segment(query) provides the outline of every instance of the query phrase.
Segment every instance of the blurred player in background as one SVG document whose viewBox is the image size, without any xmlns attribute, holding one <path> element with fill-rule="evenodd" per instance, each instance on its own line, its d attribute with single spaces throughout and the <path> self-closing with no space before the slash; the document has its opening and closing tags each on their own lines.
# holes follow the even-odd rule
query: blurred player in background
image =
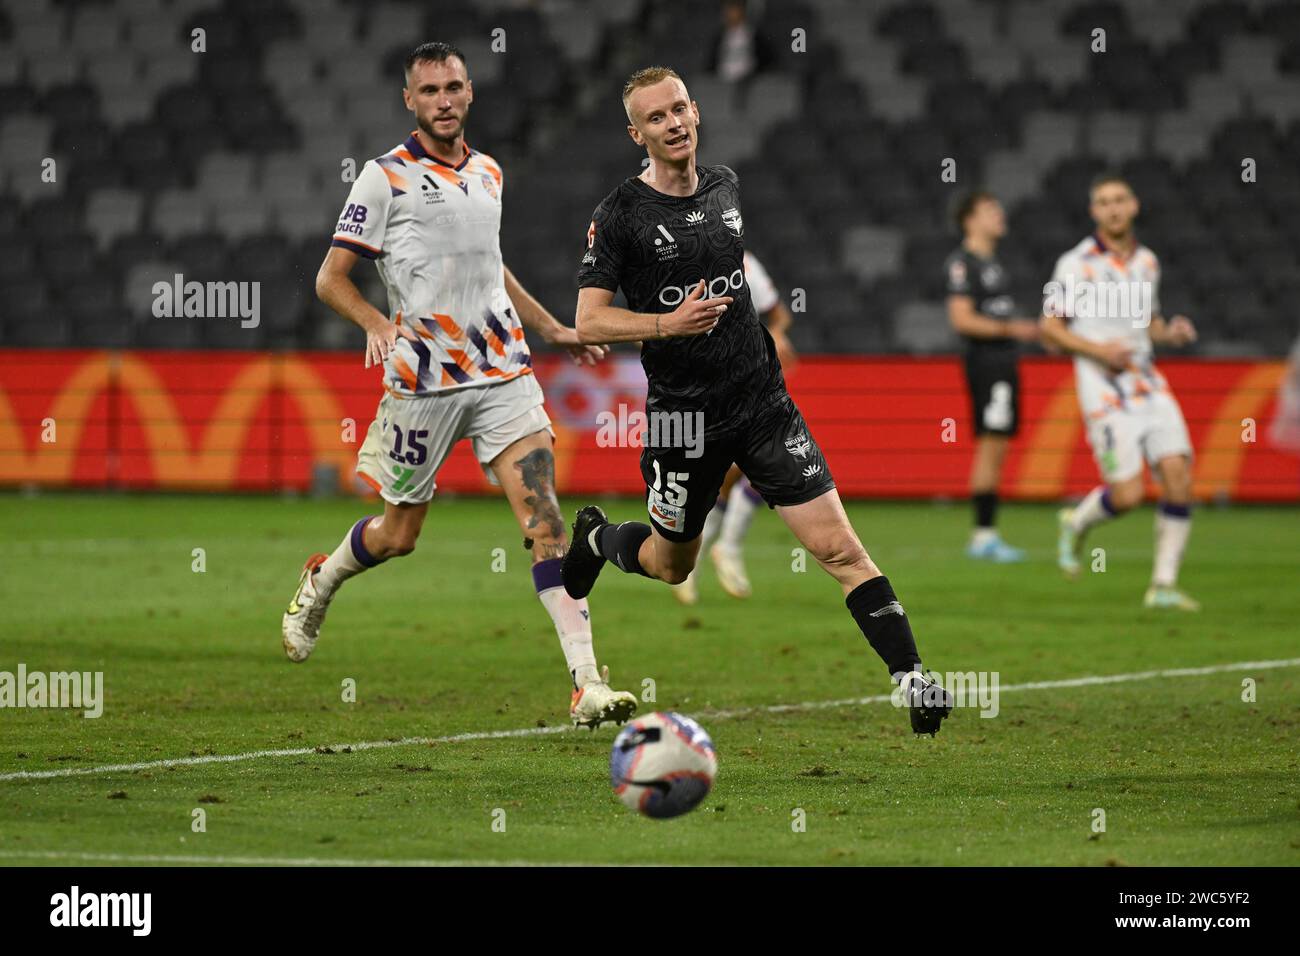
<svg viewBox="0 0 1300 956">
<path fill-rule="evenodd" d="M 589 595 L 607 561 L 623 572 L 675 584 L 683 582 L 696 564 L 701 531 L 731 464 L 737 463 L 766 501 L 772 503 L 797 539 L 839 585 L 847 608 L 864 637 L 885 662 L 916 733 L 935 734 L 954 704 L 952 695 L 924 675 L 909 620 L 890 583 L 868 555 L 847 518 L 825 458 L 785 386 L 773 339 L 757 316 L 744 272 L 743 218 L 738 178 L 730 168 L 696 165 L 699 111 L 678 74 L 660 66 L 633 73 L 622 90 L 629 134 L 650 160 L 640 175 L 623 180 L 595 209 L 578 272 L 577 327 L 582 341 L 592 343 L 642 342 L 641 357 L 647 380 L 647 411 L 650 416 L 700 417 L 704 425 L 702 446 L 653 438 L 664 433 L 652 426 L 640 457 L 650 524 L 633 521 L 612 524 L 598 506 L 580 508 L 562 568 L 563 585 L 574 599 Z M 611 304 L 619 288 L 628 300 L 626 309 Z"/>
<path fill-rule="evenodd" d="M 1007 230 L 1003 207 L 991 193 L 975 190 L 962 197 L 954 214 L 964 242 L 945 261 L 948 315 L 953 328 L 965 341 L 965 369 L 975 425 L 976 445 L 969 482 L 976 523 L 966 553 L 973 558 L 1003 563 L 1023 561 L 1025 552 L 1004 542 L 997 531 L 998 488 L 1009 443 L 1018 430 L 1020 406 L 1018 364 L 1019 343 L 1039 340 L 1038 322 L 1015 316 L 1009 275 L 996 258 L 996 246 Z"/>
<path fill-rule="evenodd" d="M 283 647 L 291 660 L 301 662 L 313 652 L 327 608 L 346 579 L 414 549 L 436 486 L 435 476 L 457 441 L 469 437 L 485 473 L 504 489 L 531 553 L 535 591 L 555 624 L 574 685 L 570 709 L 573 722 L 594 728 L 604 721 L 625 722 L 636 710 L 635 696 L 611 690 L 595 662 L 588 602 L 570 598 L 561 585 L 560 566 L 567 542 L 554 487 L 553 435 L 524 337 L 524 326 L 591 365 L 608 350 L 579 344 L 575 330 L 563 326 L 519 284 L 502 262 L 499 237 L 503 181 L 497 162 L 465 144 L 464 129 L 473 93 L 462 53 L 447 44 L 420 45 L 406 60 L 405 104 L 415 115 L 418 128 L 401 145 L 366 163 L 353 187 L 316 281 L 319 299 L 367 332 L 366 366 L 382 364 L 384 394 L 358 456 L 357 473 L 385 499 L 384 514 L 360 519 L 332 553 L 310 557 L 282 622 Z M 455 615 L 455 575 L 445 577 L 446 586 L 409 595 L 412 624 L 424 616 Z M 392 320 L 364 299 L 349 274 L 361 258 L 375 260 L 387 291 Z"/>
<path fill-rule="evenodd" d="M 1159 307 L 1160 266 L 1154 253 L 1137 241 L 1133 227 L 1140 205 L 1130 185 L 1119 175 L 1104 174 L 1092 182 L 1089 210 L 1098 230 L 1060 258 L 1044 298 L 1043 338 L 1075 357 L 1076 388 L 1088 435 L 1104 483 L 1093 489 L 1078 506 L 1059 514 L 1058 564 L 1069 577 L 1078 576 L 1083 539 L 1089 530 L 1137 506 L 1144 498 L 1143 462 L 1150 466 L 1163 488 L 1155 520 L 1155 556 L 1151 583 L 1143 599 L 1146 607 L 1199 611 L 1199 604 L 1177 588 L 1177 577 L 1191 526 L 1191 440 L 1179 405 L 1153 361 L 1153 345 L 1183 346 L 1196 340 L 1196 329 L 1184 315 L 1165 321 Z"/>
<path fill-rule="evenodd" d="M 729 469 L 716 504 L 707 517 L 701 535 L 701 554 L 708 548 L 720 584 L 726 593 L 737 598 L 748 598 L 752 592 L 743 561 L 743 544 L 756 510 L 764 501 L 735 464 Z M 782 370 L 788 372 L 795 366 L 797 355 L 787 333 L 793 319 L 762 263 L 750 251 L 744 253 L 745 281 L 749 286 L 755 310 L 766 325 L 774 341 Z M 697 602 L 696 570 L 692 570 L 684 582 L 672 586 L 674 595 L 683 604 L 692 605 Z"/>
</svg>

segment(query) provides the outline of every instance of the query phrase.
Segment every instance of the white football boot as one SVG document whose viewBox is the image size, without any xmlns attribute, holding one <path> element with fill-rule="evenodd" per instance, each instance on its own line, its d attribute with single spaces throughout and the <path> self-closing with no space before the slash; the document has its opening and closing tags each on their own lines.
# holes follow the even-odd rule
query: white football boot
<svg viewBox="0 0 1300 956">
<path fill-rule="evenodd" d="M 608 684 L 609 671 L 608 666 L 602 666 L 600 679 L 592 681 L 573 691 L 570 710 L 573 725 L 589 727 L 593 732 L 603 722 L 624 723 L 634 715 L 637 709 L 637 699 L 629 692 L 612 690 Z"/>
<path fill-rule="evenodd" d="M 721 543 L 711 546 L 710 553 L 719 582 L 726 593 L 736 598 L 743 599 L 751 596 L 752 590 L 739 550 L 728 547 Z"/>
<path fill-rule="evenodd" d="M 304 567 L 296 590 L 282 618 L 282 643 L 287 657 L 294 662 L 303 662 L 311 655 L 319 636 L 321 625 L 333 595 L 321 596 L 317 591 L 314 578 L 321 564 L 329 557 L 325 554 L 319 553 L 309 558 Z"/>
<path fill-rule="evenodd" d="M 1078 577 L 1080 572 L 1080 562 L 1079 558 L 1082 546 L 1082 536 L 1075 531 L 1073 525 L 1073 509 L 1065 508 L 1058 511 L 1058 567 L 1067 578 L 1074 579 Z"/>
<path fill-rule="evenodd" d="M 696 571 L 692 570 L 685 580 L 679 584 L 670 585 L 673 594 L 679 603 L 689 606 L 695 605 L 698 601 L 698 590 L 695 579 Z"/>
<path fill-rule="evenodd" d="M 1191 612 L 1201 611 L 1201 604 L 1175 587 L 1152 584 L 1147 590 L 1144 596 L 1144 607 L 1151 609 L 1174 609 Z"/>
</svg>

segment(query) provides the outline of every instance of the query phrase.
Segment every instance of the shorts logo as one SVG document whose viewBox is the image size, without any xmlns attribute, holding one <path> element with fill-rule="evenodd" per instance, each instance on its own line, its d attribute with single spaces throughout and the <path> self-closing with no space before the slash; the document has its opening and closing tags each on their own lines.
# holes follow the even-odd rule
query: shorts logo
<svg viewBox="0 0 1300 956">
<path fill-rule="evenodd" d="M 819 463 L 805 467 L 802 471 L 802 473 L 805 478 L 810 478 L 818 474 L 822 471 L 822 467 Z"/>
<path fill-rule="evenodd" d="M 680 506 L 669 505 L 663 499 L 659 492 L 653 492 L 648 512 L 654 521 L 667 531 L 681 531 L 684 507 Z"/>
<path fill-rule="evenodd" d="M 786 440 L 784 444 L 786 449 L 791 455 L 800 460 L 807 460 L 811 449 L 811 442 L 807 437 L 805 433 L 801 433 L 796 436 Z"/>
<path fill-rule="evenodd" d="M 731 207 L 723 212 L 721 217 L 724 224 L 738 237 L 743 235 L 743 220 L 739 210 L 735 207 Z"/>
<path fill-rule="evenodd" d="M 1101 454 L 1100 459 L 1101 469 L 1105 475 L 1110 475 L 1116 472 L 1119 466 L 1118 455 L 1114 450 L 1106 450 Z"/>
</svg>

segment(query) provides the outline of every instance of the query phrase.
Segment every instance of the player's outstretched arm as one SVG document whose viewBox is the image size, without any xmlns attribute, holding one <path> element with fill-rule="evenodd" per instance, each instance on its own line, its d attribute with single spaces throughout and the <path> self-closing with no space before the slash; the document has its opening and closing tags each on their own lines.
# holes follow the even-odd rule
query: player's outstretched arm
<svg viewBox="0 0 1300 956">
<path fill-rule="evenodd" d="M 712 330 L 733 299 L 729 296 L 703 299 L 705 284 L 702 279 L 673 312 L 665 314 L 643 314 L 611 306 L 614 292 L 598 287 L 586 287 L 579 290 L 575 324 L 579 340 L 585 344 L 609 344 L 705 334 Z"/>
<path fill-rule="evenodd" d="M 601 345 L 585 345 L 579 341 L 576 330 L 563 325 L 534 297 L 527 291 L 509 269 L 503 266 L 505 290 L 525 328 L 538 334 L 548 344 L 566 348 L 576 363 L 593 365 L 608 353 L 608 347 Z"/>
</svg>

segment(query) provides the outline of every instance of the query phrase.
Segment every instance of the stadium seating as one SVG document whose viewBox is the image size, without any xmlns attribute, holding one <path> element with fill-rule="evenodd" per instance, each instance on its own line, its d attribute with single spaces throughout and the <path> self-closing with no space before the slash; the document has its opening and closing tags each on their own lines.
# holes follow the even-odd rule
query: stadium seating
<svg viewBox="0 0 1300 956">
<path fill-rule="evenodd" d="M 7 294 L 0 330 L 6 344 L 79 346 L 356 347 L 359 335 L 315 304 L 311 284 L 354 167 L 396 143 L 411 125 L 400 99 L 400 65 L 406 50 L 421 39 L 445 38 L 465 49 L 477 93 L 468 141 L 498 157 L 507 171 L 503 246 L 509 266 L 564 320 L 572 315 L 574 270 L 592 208 L 642 157 L 625 135 L 618 86 L 632 67 L 662 61 L 681 69 L 702 109 L 702 159 L 734 166 L 745 184 L 747 244 L 762 257 L 782 290 L 804 289 L 807 311 L 796 316 L 795 342 L 805 350 L 947 351 L 957 347 L 942 318 L 941 262 L 958 240 L 948 218 L 957 193 L 978 184 L 994 189 L 1008 207 L 1011 231 L 1002 248 L 1024 313 L 1032 315 L 1055 258 L 1087 232 L 1086 185 L 1101 168 L 1118 168 L 1132 179 L 1143 201 L 1142 238 L 1162 256 L 1165 311 L 1186 311 L 1202 326 L 1202 354 L 1283 354 L 1298 330 L 1293 305 L 1300 275 L 1300 6 L 1285 0 L 892 0 L 768 0 L 758 20 L 776 61 L 740 90 L 704 71 L 716 20 L 689 0 L 552 0 L 428 5 L 408 0 L 4 0 L 0 8 L 0 276 Z M 190 327 L 153 318 L 141 284 L 161 266 L 196 279 L 261 281 L 265 321 L 259 330 Z M 1258 182 L 1241 182 L 1245 158 L 1255 160 Z M 807 53 L 790 49 L 793 30 L 805 30 Z M 940 178 L 944 159 L 956 161 L 957 182 Z M 362 284 L 377 299 L 383 292 L 368 269 Z M 1097 29 L 1106 31 L 1106 52 L 1091 52 Z M 195 30 L 204 30 L 205 53 L 191 50 Z M 54 181 L 41 175 L 47 157 L 56 162 Z"/>
</svg>

